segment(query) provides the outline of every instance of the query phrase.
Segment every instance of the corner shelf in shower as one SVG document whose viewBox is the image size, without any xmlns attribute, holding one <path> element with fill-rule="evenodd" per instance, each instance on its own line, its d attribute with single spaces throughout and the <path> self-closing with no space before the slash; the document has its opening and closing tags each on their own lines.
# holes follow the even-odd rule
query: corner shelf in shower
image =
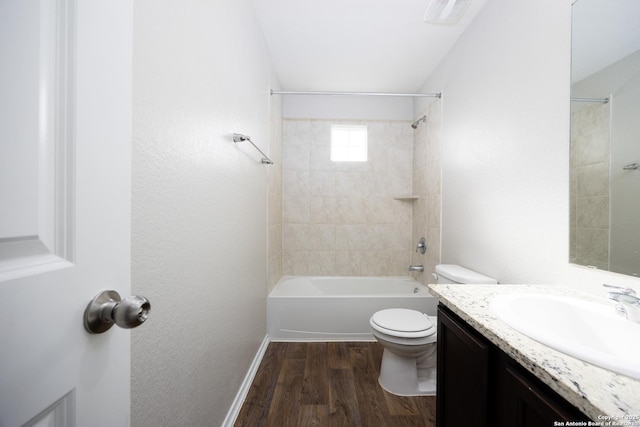
<svg viewBox="0 0 640 427">
<path fill-rule="evenodd" d="M 396 196 L 392 197 L 396 200 L 405 201 L 411 201 L 419 199 L 419 196 L 415 195 L 398 195 L 400 196 Z"/>
</svg>

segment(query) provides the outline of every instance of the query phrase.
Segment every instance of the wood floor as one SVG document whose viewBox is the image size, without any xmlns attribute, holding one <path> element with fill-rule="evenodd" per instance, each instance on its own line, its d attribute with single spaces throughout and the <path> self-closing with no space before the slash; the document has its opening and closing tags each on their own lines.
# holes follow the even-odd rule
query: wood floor
<svg viewBox="0 0 640 427">
<path fill-rule="evenodd" d="M 435 397 L 400 397 L 384 391 L 378 383 L 379 368 L 383 350 L 377 342 L 324 342 L 320 343 L 270 343 L 234 426 L 296 426 L 410 426 L 435 427 Z"/>
</svg>

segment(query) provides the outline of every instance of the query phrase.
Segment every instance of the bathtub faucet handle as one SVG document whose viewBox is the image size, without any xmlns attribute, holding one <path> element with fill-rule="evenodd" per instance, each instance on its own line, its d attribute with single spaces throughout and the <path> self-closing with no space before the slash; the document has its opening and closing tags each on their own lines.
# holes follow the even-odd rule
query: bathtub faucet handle
<svg viewBox="0 0 640 427">
<path fill-rule="evenodd" d="M 416 253 L 420 252 L 421 254 L 425 254 L 426 250 L 427 250 L 426 243 L 426 239 L 423 237 L 421 237 L 416 247 Z"/>
</svg>

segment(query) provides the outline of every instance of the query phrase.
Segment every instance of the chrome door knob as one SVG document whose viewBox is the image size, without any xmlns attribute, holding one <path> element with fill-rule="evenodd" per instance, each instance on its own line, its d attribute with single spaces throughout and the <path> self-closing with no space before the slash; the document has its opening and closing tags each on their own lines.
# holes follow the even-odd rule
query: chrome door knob
<svg viewBox="0 0 640 427">
<path fill-rule="evenodd" d="M 136 327 L 143 323 L 148 317 L 151 308 L 150 303 L 145 297 L 139 296 L 131 296 L 121 299 L 119 294 L 113 290 L 105 290 L 96 295 L 86 308 L 84 314 L 84 325 L 86 330 L 91 333 L 102 333 L 108 330 L 115 324 L 122 328 L 128 329 Z"/>
</svg>

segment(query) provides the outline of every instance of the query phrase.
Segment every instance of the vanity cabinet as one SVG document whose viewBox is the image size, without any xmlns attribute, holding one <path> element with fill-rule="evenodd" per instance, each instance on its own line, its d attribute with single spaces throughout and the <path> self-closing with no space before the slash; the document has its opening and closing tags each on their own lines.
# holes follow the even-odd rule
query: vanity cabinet
<svg viewBox="0 0 640 427">
<path fill-rule="evenodd" d="M 436 427 L 472 426 L 483 427 L 491 425 L 490 421 L 493 417 L 487 413 L 490 407 L 489 396 L 489 377 L 491 370 L 489 365 L 491 344 L 471 328 L 460 325 L 461 321 L 457 319 L 445 308 L 438 306 L 437 343 Z"/>
<path fill-rule="evenodd" d="M 532 427 L 553 426 L 554 422 L 588 420 L 586 416 L 516 362 L 460 318 L 441 304 L 438 308 L 438 357 L 437 374 L 436 427 L 479 426 Z"/>
</svg>

